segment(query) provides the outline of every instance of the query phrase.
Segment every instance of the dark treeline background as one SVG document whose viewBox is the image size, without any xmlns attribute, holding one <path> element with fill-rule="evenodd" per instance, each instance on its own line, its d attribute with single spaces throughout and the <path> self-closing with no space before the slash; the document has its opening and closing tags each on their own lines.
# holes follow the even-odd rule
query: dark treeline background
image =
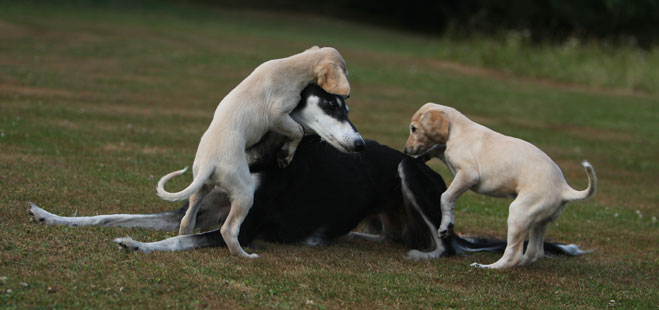
<svg viewBox="0 0 659 310">
<path fill-rule="evenodd" d="M 648 47 L 658 42 L 659 22 L 659 0 L 437 0 L 433 1 L 411 0 L 336 0 L 332 1 L 264 0 L 227 0 L 223 1 L 203 0 L 193 0 L 189 2 L 203 2 L 207 4 L 227 5 L 275 10 L 308 12 L 397 28 L 404 30 L 432 34 L 471 35 L 475 34 L 498 35 L 511 31 L 519 31 L 528 35 L 531 42 L 561 42 L 573 37 L 588 40 L 593 39 L 615 43 L 636 44 L 642 47 Z"/>
</svg>

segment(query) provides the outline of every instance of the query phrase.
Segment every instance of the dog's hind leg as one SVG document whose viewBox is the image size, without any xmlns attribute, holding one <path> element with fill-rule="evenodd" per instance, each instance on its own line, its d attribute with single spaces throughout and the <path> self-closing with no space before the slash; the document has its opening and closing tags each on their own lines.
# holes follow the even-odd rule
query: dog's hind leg
<svg viewBox="0 0 659 310">
<path fill-rule="evenodd" d="M 549 220 L 545 220 L 536 224 L 531 228 L 529 236 L 529 241 L 525 252 L 521 260 L 520 265 L 526 265 L 530 264 L 534 262 L 540 258 L 544 257 L 544 237 Z"/>
<path fill-rule="evenodd" d="M 471 264 L 473 267 L 488 268 L 493 269 L 506 268 L 515 266 L 519 264 L 522 258 L 525 238 L 529 233 L 533 219 L 530 219 L 527 213 L 529 209 L 529 202 L 534 203 L 532 199 L 528 199 L 519 195 L 511 204 L 509 210 L 509 214 L 507 223 L 508 227 L 506 248 L 505 248 L 503 256 L 495 263 L 488 265 L 484 265 L 476 263 Z"/>
<path fill-rule="evenodd" d="M 230 210 L 226 220 L 220 230 L 223 238 L 229 250 L 232 254 L 247 258 L 258 258 L 258 254 L 248 254 L 242 248 L 238 239 L 242 224 L 251 209 L 254 200 L 255 182 L 250 175 L 248 167 L 246 163 L 241 167 L 232 167 L 232 169 L 225 169 L 217 174 L 218 179 L 221 175 L 222 180 L 221 185 L 228 191 L 231 202 Z"/>
<path fill-rule="evenodd" d="M 219 228 L 208 232 L 188 235 L 177 236 L 154 242 L 142 242 L 136 241 L 129 237 L 119 238 L 112 240 L 127 251 L 136 251 L 144 253 L 163 251 L 182 251 L 208 247 L 224 247 L 226 245 Z M 262 222 L 262 217 L 254 216 L 245 219 L 238 237 L 240 244 L 249 245 L 259 233 Z M 228 213 L 228 205 L 224 205 L 220 210 L 220 217 L 223 218 L 225 213 Z"/>
<path fill-rule="evenodd" d="M 357 239 L 372 242 L 383 242 L 387 239 L 386 238 L 385 234 L 373 234 L 358 232 L 349 232 L 347 236 L 349 240 L 350 239 Z"/>
<path fill-rule="evenodd" d="M 45 210 L 30 202 L 30 207 L 29 212 L 32 218 L 35 222 L 50 225 L 81 226 L 103 226 L 116 227 L 139 228 L 152 229 L 166 231 L 176 231 L 187 206 L 174 211 L 152 214 L 117 214 L 90 216 L 72 217 L 64 217 L 53 214 Z"/>
<path fill-rule="evenodd" d="M 217 229 L 212 231 L 204 233 L 192 235 L 184 235 L 173 237 L 159 241 L 153 242 L 142 242 L 136 241 L 129 237 L 119 238 L 112 240 L 127 251 L 138 251 L 144 253 L 149 253 L 159 251 L 182 251 L 206 247 L 219 247 L 225 245 L 224 241 L 221 236 L 219 229 Z"/>
<path fill-rule="evenodd" d="M 180 220 L 179 235 L 188 235 L 194 233 L 197 217 L 199 210 L 202 205 L 203 198 L 213 189 L 213 186 L 208 184 L 204 184 L 197 192 L 190 196 L 189 201 L 188 208 L 184 217 Z"/>
</svg>

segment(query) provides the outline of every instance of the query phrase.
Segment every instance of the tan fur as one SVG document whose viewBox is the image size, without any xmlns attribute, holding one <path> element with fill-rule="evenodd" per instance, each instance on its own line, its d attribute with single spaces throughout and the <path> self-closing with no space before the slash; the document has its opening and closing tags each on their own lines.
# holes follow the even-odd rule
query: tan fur
<svg viewBox="0 0 659 310">
<path fill-rule="evenodd" d="M 284 166 L 291 162 L 296 149 L 304 134 L 302 126 L 293 120 L 289 114 L 299 102 L 302 89 L 312 83 L 316 83 L 326 91 L 337 95 L 348 96 L 350 92 L 345 61 L 336 49 L 328 47 L 322 48 L 315 46 L 301 53 L 286 58 L 267 61 L 259 66 L 220 102 L 209 127 L 203 135 L 199 144 L 193 166 L 193 182 L 185 189 L 177 193 L 169 193 L 164 190 L 164 184 L 171 178 L 182 174 L 185 170 L 175 171 L 161 178 L 157 188 L 159 197 L 168 200 L 181 200 L 189 198 L 189 208 L 181 222 L 179 234 L 191 234 L 194 230 L 196 214 L 199 208 L 197 201 L 216 185 L 226 189 L 231 199 L 231 210 L 220 231 L 231 254 L 252 258 L 259 255 L 246 253 L 240 245 L 237 238 L 242 223 L 252 205 L 254 191 L 256 186 L 250 175 L 245 149 L 258 142 L 269 130 L 289 137 L 281 152 L 287 156 L 280 159 L 280 165 Z"/>
<path fill-rule="evenodd" d="M 445 112 L 436 110 L 429 110 L 423 114 L 420 120 L 424 131 L 428 132 L 430 134 L 428 136 L 436 143 L 446 143 L 448 138 L 449 124 L 448 118 Z"/>
<path fill-rule="evenodd" d="M 544 256 L 543 245 L 545 231 L 548 223 L 556 219 L 562 212 L 566 202 L 589 198 L 595 193 L 597 180 L 594 170 L 588 162 L 583 163 L 587 173 L 589 184 L 586 190 L 576 191 L 568 185 L 559 167 L 542 151 L 526 141 L 503 135 L 472 121 L 454 108 L 428 103 L 421 107 L 413 116 L 410 127 L 410 135 L 405 146 L 405 153 L 417 155 L 427 152 L 441 158 L 455 176 L 448 188 L 441 196 L 442 223 L 439 229 L 439 235 L 445 234 L 449 226 L 453 224 L 453 208 L 458 197 L 469 189 L 481 194 L 497 197 L 515 197 L 509 208 L 507 247 L 501 259 L 490 265 L 475 264 L 474 266 L 490 268 L 503 268 L 529 264 Z M 435 154 L 433 146 L 445 143 L 446 147 L 443 153 Z M 526 252 L 522 253 L 524 239 L 529 234 L 529 244 Z"/>
</svg>

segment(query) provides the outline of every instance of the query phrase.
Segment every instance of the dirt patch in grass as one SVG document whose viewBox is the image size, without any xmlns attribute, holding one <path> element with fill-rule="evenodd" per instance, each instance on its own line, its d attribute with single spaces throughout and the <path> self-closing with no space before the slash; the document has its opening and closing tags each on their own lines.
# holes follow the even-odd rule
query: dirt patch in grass
<svg viewBox="0 0 659 310">
<path fill-rule="evenodd" d="M 167 154 L 172 153 L 173 149 L 169 148 L 154 146 L 145 146 L 136 143 L 128 142 L 120 141 L 122 142 L 105 144 L 98 149 L 98 151 L 105 152 L 127 152 L 131 153 L 154 154 Z"/>
<path fill-rule="evenodd" d="M 24 96 L 33 97 L 49 98 L 58 97 L 70 99 L 75 98 L 80 98 L 80 93 L 73 91 L 58 89 L 38 87 L 30 87 L 6 83 L 2 83 L 4 84 L 0 84 L 0 92 L 4 92 L 8 94 L 16 95 L 16 94 Z"/>
</svg>

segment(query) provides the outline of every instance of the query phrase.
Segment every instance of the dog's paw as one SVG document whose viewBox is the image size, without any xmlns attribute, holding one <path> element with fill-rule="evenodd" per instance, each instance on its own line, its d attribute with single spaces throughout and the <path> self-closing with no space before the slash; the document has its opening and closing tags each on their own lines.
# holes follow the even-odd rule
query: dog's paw
<svg viewBox="0 0 659 310">
<path fill-rule="evenodd" d="M 417 250 L 411 250 L 407 252 L 406 258 L 410 260 L 417 261 L 421 261 L 433 259 L 440 257 L 443 253 L 445 249 L 441 248 L 430 252 L 424 252 Z"/>
<path fill-rule="evenodd" d="M 255 253 L 251 253 L 253 254 L 246 254 L 242 257 L 250 259 L 255 259 L 259 258 L 259 255 Z"/>
<path fill-rule="evenodd" d="M 485 265 L 475 262 L 470 265 L 472 267 L 483 269 L 490 269 L 491 267 L 489 265 Z"/>
<path fill-rule="evenodd" d="M 150 252 L 141 247 L 142 243 L 134 240 L 132 238 L 128 237 L 123 237 L 125 238 L 117 238 L 112 241 L 116 243 L 117 243 L 120 249 L 122 249 L 129 252 L 139 251 L 140 252 L 146 253 Z"/>
<path fill-rule="evenodd" d="M 54 215 L 40 208 L 33 203 L 32 202 L 28 202 L 29 206 L 30 206 L 29 210 L 29 214 L 34 222 L 38 223 L 51 224 L 49 223 L 49 219 L 53 218 Z"/>
<path fill-rule="evenodd" d="M 286 168 L 290 163 L 292 159 L 292 155 L 286 150 L 285 149 L 281 149 L 278 154 L 277 157 L 277 162 L 279 167 L 282 168 Z"/>
<path fill-rule="evenodd" d="M 444 227 L 440 226 L 440 228 L 438 230 L 438 234 L 441 239 L 445 239 L 450 236 L 455 234 L 454 231 L 454 225 L 453 223 L 449 223 L 447 227 Z"/>
</svg>

